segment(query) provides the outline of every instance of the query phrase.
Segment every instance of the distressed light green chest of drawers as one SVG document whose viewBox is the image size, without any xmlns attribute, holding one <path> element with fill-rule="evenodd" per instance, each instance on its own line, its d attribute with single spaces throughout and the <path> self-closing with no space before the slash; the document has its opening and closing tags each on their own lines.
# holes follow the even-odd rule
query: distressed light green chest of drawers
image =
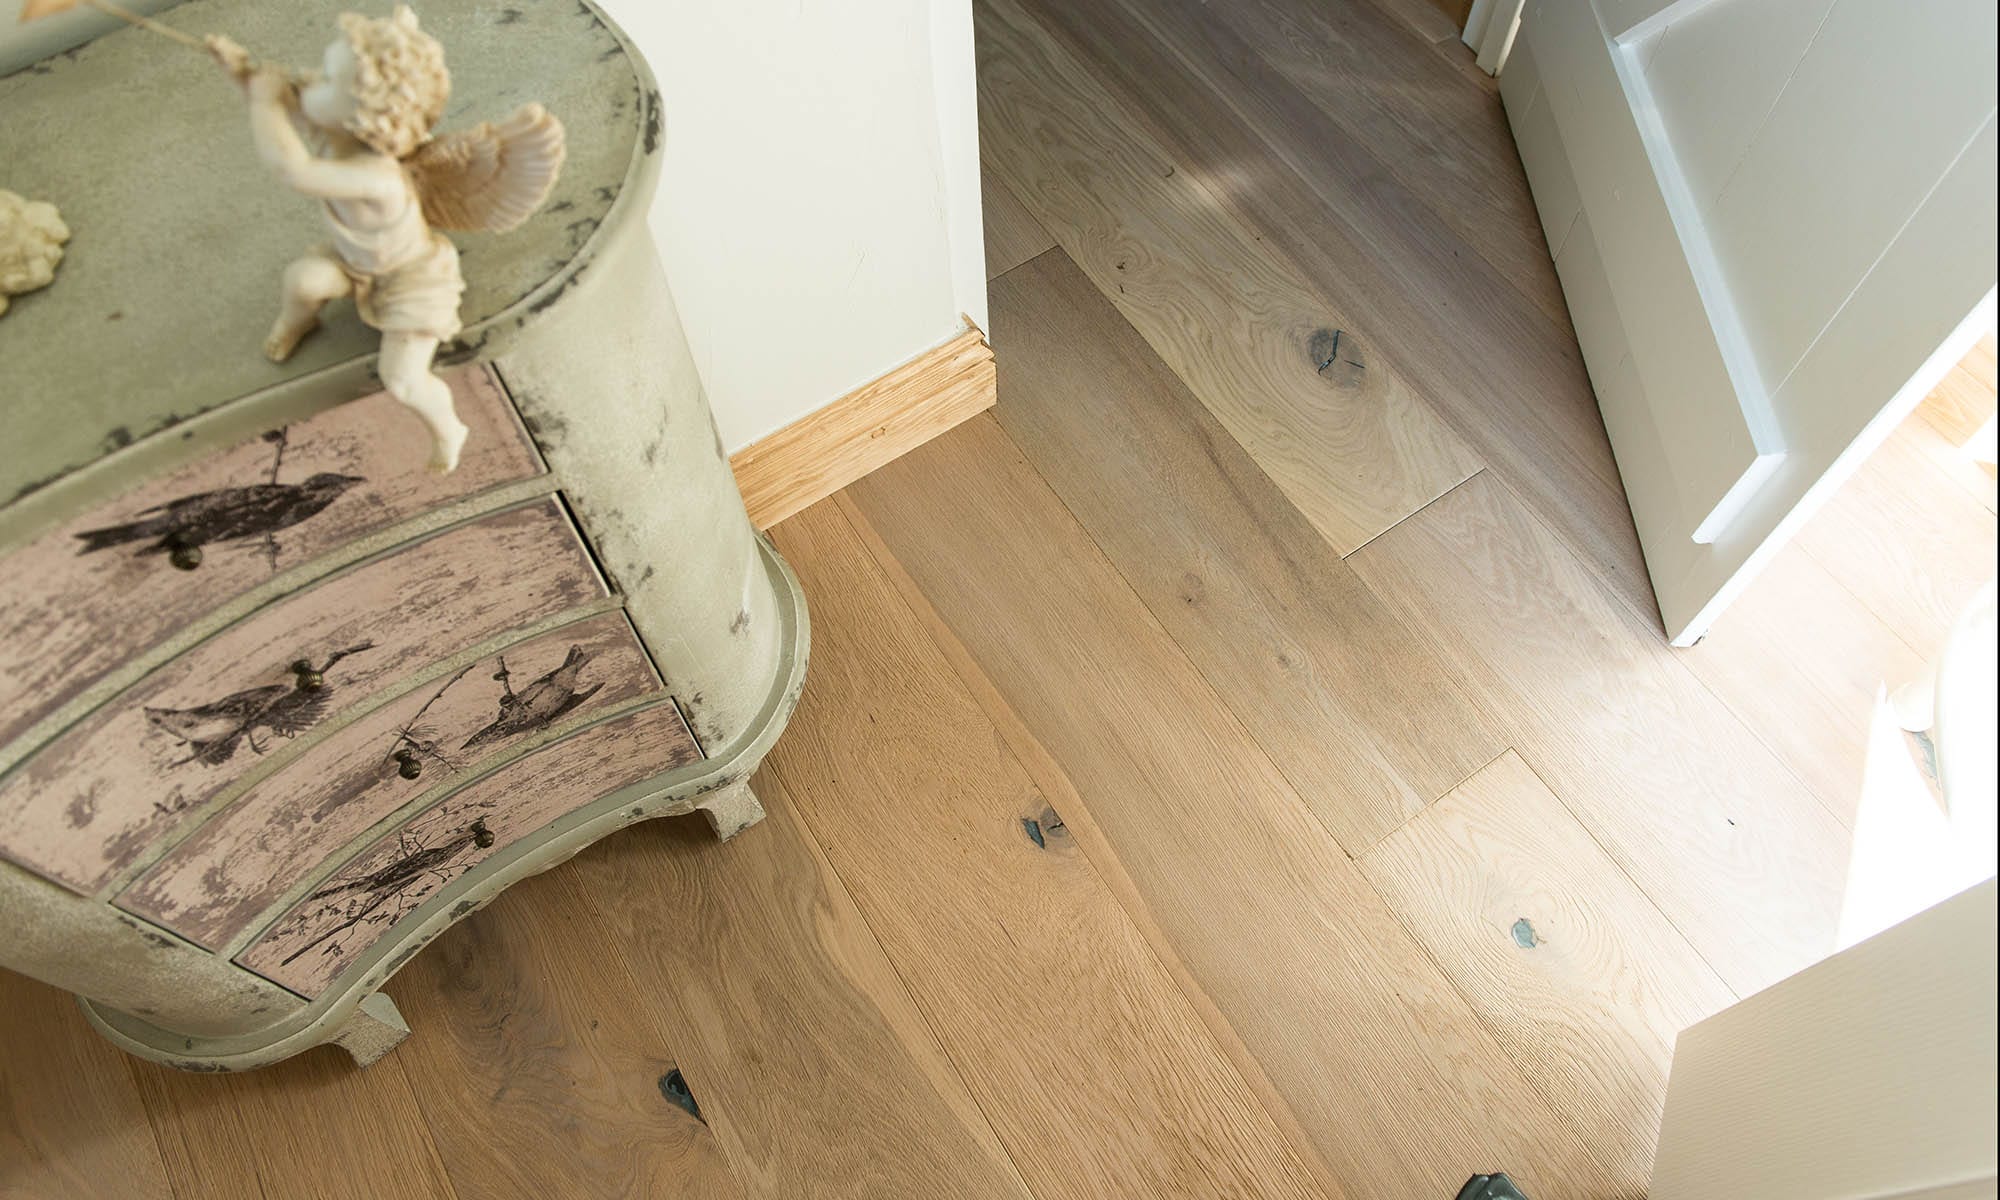
<svg viewBox="0 0 2000 1200">
<path fill-rule="evenodd" d="M 512 883 L 639 819 L 700 811 L 727 838 L 762 815 L 747 780 L 786 722 L 804 680 L 808 623 L 795 579 L 745 516 L 645 226 L 663 132 L 658 96 L 644 63 L 593 7 L 570 0 L 437 1 L 422 16 L 452 55 L 450 126 L 542 101 L 569 129 L 567 169 L 545 208 L 512 235 L 459 238 L 467 277 L 463 334 L 439 358 L 471 435 L 456 473 L 426 473 L 427 438 L 373 378 L 374 334 L 343 304 L 285 365 L 259 355 L 284 263 L 317 240 L 314 208 L 265 179 L 244 132 L 240 98 L 209 62 L 137 31 L 118 32 L 0 79 L 0 183 L 59 205 L 75 234 L 54 286 L 17 299 L 0 330 L 0 964 L 74 991 L 101 1032 L 132 1053 L 198 1071 L 251 1068 L 330 1041 L 371 1062 L 408 1032 L 381 985 L 434 936 Z M 227 32 L 277 61 L 313 62 L 340 4 L 191 0 L 162 14 L 180 29 Z"/>
</svg>

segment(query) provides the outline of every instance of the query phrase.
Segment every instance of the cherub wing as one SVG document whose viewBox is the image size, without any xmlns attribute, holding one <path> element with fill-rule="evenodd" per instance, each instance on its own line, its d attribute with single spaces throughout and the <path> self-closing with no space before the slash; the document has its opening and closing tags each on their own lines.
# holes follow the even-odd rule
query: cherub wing
<svg viewBox="0 0 2000 1200">
<path fill-rule="evenodd" d="M 543 203 L 556 181 L 565 158 L 564 130 L 560 122 L 539 104 L 525 104 L 500 123 L 489 122 L 432 140 L 404 161 L 421 199 L 424 218 L 432 227 L 471 232 L 505 232 L 521 224 Z"/>
</svg>

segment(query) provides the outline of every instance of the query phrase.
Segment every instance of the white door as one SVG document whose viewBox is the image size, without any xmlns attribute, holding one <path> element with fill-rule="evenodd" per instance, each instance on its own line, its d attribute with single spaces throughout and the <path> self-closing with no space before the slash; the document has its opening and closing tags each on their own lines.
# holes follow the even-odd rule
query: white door
<svg viewBox="0 0 2000 1200">
<path fill-rule="evenodd" d="M 1996 4 L 1979 0 L 1529 0 L 1500 78 L 1501 90 L 1621 473 L 1668 634 L 1677 645 L 1693 644 L 1747 579 L 1917 403 L 1995 319 Z"/>
<path fill-rule="evenodd" d="M 1902 1200 L 1989 1200 L 1996 1195 L 1996 1062 L 2000 1055 L 1995 1033 L 1996 887 L 1990 879 L 1681 1032 L 1677 1039 L 1649 1195 L 1655 1200 L 1798 1200 L 1838 1197 Z"/>
</svg>

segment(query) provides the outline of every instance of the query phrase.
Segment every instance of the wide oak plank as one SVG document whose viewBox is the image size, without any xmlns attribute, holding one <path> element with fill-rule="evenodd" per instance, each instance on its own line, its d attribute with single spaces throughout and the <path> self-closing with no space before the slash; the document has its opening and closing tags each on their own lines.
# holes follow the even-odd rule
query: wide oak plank
<svg viewBox="0 0 2000 1200">
<path fill-rule="evenodd" d="M 1924 659 L 1797 544 L 1785 546 L 1719 618 L 1699 644 L 1677 656 L 1760 737 L 1783 762 L 1808 785 L 1835 816 L 1852 829 L 1862 796 L 1871 726 L 1879 696 L 1919 677 Z"/>
<path fill-rule="evenodd" d="M 1900 429 L 1933 465 L 1958 487 L 1990 511 L 2000 510 L 2000 496 L 1996 496 L 1996 464 L 1980 460 L 1966 448 L 1984 422 L 1993 419 L 1995 413 L 1994 392 L 1978 382 L 1962 364 L 1952 369 Z"/>
<path fill-rule="evenodd" d="M 1378 600 L 1060 250 L 1025 265 L 992 286 L 994 328 L 1010 347 L 999 422 L 1344 848 L 1357 854 L 1504 749 L 1492 720 L 1472 704 L 1401 619 Z"/>
<path fill-rule="evenodd" d="M 1617 601 L 1500 482 L 1482 473 L 1349 559 L 1378 595 L 1401 608 L 1455 669 L 1472 695 L 1509 726 L 1511 739 L 1610 854 L 1740 995 L 1755 991 L 1821 958 L 1833 948 L 1849 839 L 1841 824 L 1686 667 L 1656 633 Z"/>
<path fill-rule="evenodd" d="M 1408 37 L 1360 0 L 1331 0 L 1341 17 L 1341 38 L 1328 46 L 1308 14 L 1291 10 L 1251 12 L 1256 3 L 1212 7 L 1197 0 L 1029 0 L 1037 17 L 1083 47 L 1099 75 L 1156 115 L 1180 109 L 1193 117 L 1192 137 L 1213 137 L 1217 126 L 1240 117 L 1259 141 L 1262 163 L 1238 156 L 1238 169 L 1294 171 L 1337 210 L 1335 218 L 1394 272 L 1412 265 L 1432 281 L 1456 261 L 1459 289 L 1476 288 L 1491 305 L 1468 305 L 1477 322 L 1514 325 L 1535 337 L 1567 336 L 1568 316 L 1535 208 L 1495 96 L 1478 94 L 1434 55 L 1395 56 Z M 1307 82 L 1319 85 L 1311 97 L 1273 62 L 1314 64 Z"/>
<path fill-rule="evenodd" d="M 1229 214 L 1222 198 L 1188 175 L 1086 68 L 1010 0 L 993 0 L 977 10 L 983 160 L 1014 192 L 1338 551 L 1350 551 L 1476 470 L 1480 462 L 1440 420 L 1407 378 L 1376 354 L 1372 322 L 1342 309 L 1281 260 L 1262 251 L 1258 236 Z"/>
<path fill-rule="evenodd" d="M 835 505 L 821 504 L 778 527 L 774 537 L 815 601 L 814 675 L 788 736 L 773 753 L 770 768 L 787 787 L 1037 1197 L 1311 1196 L 1321 1190 L 1068 834 L 1064 820 L 1035 787 Z"/>
<path fill-rule="evenodd" d="M 122 1053 L 89 1028 L 71 995 L 8 970 L 0 972 L 0 1114 L 0 1195 L 75 1200 L 168 1200 L 173 1195 L 159 1148 Z"/>
<path fill-rule="evenodd" d="M 1487 263 L 1385 168 L 1372 139 L 1351 133 L 1271 68 L 1225 21 L 1228 8 L 1178 0 L 1136 5 L 1124 0 L 1029 1 L 1041 26 L 1068 44 L 1138 112 L 1184 172 L 1194 175 L 1261 236 L 1258 253 L 1280 257 L 1348 311 L 1366 314 L 1377 354 L 1407 379 L 1478 456 L 1532 500 L 1539 516 L 1557 530 L 1646 617 L 1655 604 L 1616 466 L 1538 227 L 1534 231 L 1537 260 L 1523 268 L 1555 294 L 1556 321 L 1524 304 L 1510 276 Z M 1504 173 L 1518 180 L 1521 172 L 1508 149 Z"/>
<path fill-rule="evenodd" d="M 692 818 L 643 823 L 591 847 L 574 861 L 578 885 L 618 945 L 643 1001 L 677 1051 L 684 1080 L 706 1115 L 744 1194 L 754 1200 L 932 1200 L 940 1196 L 1019 1198 L 1029 1194 L 831 865 L 804 827 L 777 777 L 766 771 L 754 784 L 767 818 L 724 844 L 703 823 Z"/>
<path fill-rule="evenodd" d="M 635 952 L 578 892 L 576 872 L 563 867 L 516 884 L 485 909 L 454 926 L 398 973 L 391 989 L 415 1033 L 397 1052 L 451 1180 L 461 1196 L 684 1196 L 731 1200 L 743 1196 L 708 1124 L 677 1103 L 668 1080 L 678 1061 L 625 963 Z"/>
<path fill-rule="evenodd" d="M 1364 0 L 1329 0 L 1313 5 L 1283 0 L 1246 0 L 1212 10 L 1215 20 L 1231 25 L 1269 66 L 1358 142 L 1373 149 L 1383 164 L 1442 221 L 1462 234 L 1471 251 L 1488 262 L 1534 308 L 1566 327 L 1568 311 L 1551 267 L 1529 185 L 1520 164 L 1494 79 L 1477 70 L 1470 49 L 1446 38 L 1449 53 L 1413 54 L 1395 23 Z"/>
<path fill-rule="evenodd" d="M 1675 1035 L 1734 1001 L 1733 994 L 1593 840 L 1520 757 L 1510 750 L 1363 856 L 1363 871 L 1480 1014 L 1532 1082 L 1618 1173 L 1617 1196 L 1639 1200 L 1646 1192 Z"/>
<path fill-rule="evenodd" d="M 1541 1104 L 1464 1002 L 1406 934 L 1342 851 L 992 419 L 983 415 L 859 482 L 848 493 L 880 539 L 1075 785 L 1080 813 L 1064 815 L 1072 827 L 1087 821 L 1130 888 L 1162 957 L 1178 959 L 1233 1043 L 1249 1056 L 1244 1074 L 1269 1086 L 1266 1102 L 1295 1123 L 1336 1179 L 1369 1195 L 1451 1195 L 1472 1172 L 1515 1163 L 1537 1197 L 1595 1196 L 1605 1180 L 1582 1146 Z"/>
<path fill-rule="evenodd" d="M 981 171 L 981 185 L 985 262 L 988 281 L 999 277 L 1054 246 L 1056 242 L 1007 186 L 987 171 Z"/>
<path fill-rule="evenodd" d="M 153 1125 L 177 1196 L 254 1196 L 272 1200 L 342 1200 L 355 1196 L 456 1197 L 399 1059 L 393 1054 L 359 1071 L 345 1051 L 324 1045 L 276 1064 L 241 1073 L 192 1074 L 134 1058 L 128 1060 Z"/>
<path fill-rule="evenodd" d="M 1796 543 L 1922 656 L 1938 654 L 1961 610 L 1983 584 L 1995 578 L 2000 539 L 1994 512 L 1936 468 L 1921 448 L 1921 437 L 1930 431 L 1919 416 L 1907 419 L 1846 481 L 1799 533 Z"/>
</svg>

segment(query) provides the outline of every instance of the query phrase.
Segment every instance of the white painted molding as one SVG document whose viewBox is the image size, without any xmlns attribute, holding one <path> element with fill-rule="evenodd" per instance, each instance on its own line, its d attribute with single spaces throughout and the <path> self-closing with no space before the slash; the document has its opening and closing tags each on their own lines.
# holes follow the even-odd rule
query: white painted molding
<svg viewBox="0 0 2000 1200">
<path fill-rule="evenodd" d="M 1461 40 L 1477 53 L 1476 64 L 1488 74 L 1497 76 L 1504 67 L 1520 25 L 1526 0 L 1474 0 Z"/>
</svg>

